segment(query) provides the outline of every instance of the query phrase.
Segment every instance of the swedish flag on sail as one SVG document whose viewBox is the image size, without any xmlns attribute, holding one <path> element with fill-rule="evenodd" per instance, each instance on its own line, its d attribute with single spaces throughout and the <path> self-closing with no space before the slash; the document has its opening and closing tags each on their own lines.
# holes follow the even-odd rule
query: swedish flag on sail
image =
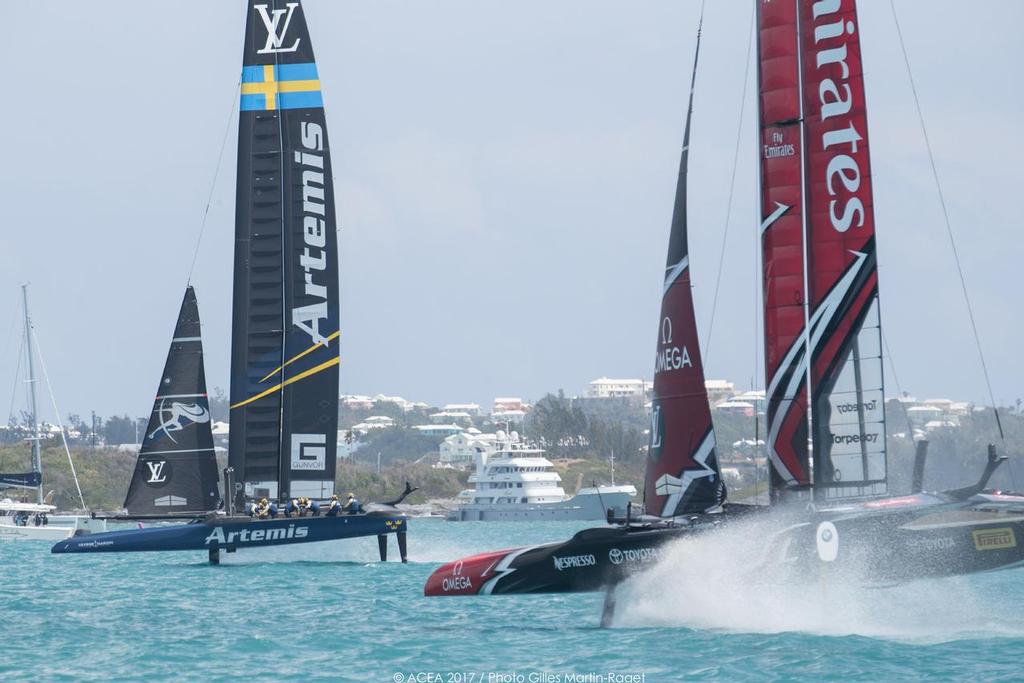
<svg viewBox="0 0 1024 683">
<path fill-rule="evenodd" d="M 245 111 L 260 111 L 280 109 L 321 108 L 323 104 L 316 63 L 310 63 L 244 66 L 242 74 L 240 110 Z"/>
</svg>

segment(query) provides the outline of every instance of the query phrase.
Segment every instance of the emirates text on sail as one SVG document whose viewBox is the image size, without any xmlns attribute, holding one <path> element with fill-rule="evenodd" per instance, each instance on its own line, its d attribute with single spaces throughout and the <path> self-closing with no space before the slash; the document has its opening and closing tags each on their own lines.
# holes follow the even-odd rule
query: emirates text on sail
<svg viewBox="0 0 1024 683">
<path fill-rule="evenodd" d="M 857 152 L 857 143 L 863 138 L 850 120 L 846 127 L 829 130 L 822 134 L 822 146 L 827 152 L 835 145 L 849 145 L 850 154 L 835 153 L 828 163 L 825 178 L 828 194 L 834 198 L 843 190 L 847 197 L 837 215 L 838 198 L 829 202 L 829 216 L 832 225 L 837 232 L 846 232 L 856 219 L 858 227 L 862 226 L 865 218 L 865 210 L 862 200 L 855 195 L 861 185 L 861 172 L 857 162 L 851 155 Z M 853 98 L 850 86 L 845 81 L 850 77 L 850 69 L 846 62 L 848 51 L 846 41 L 839 46 L 818 50 L 816 54 L 816 66 L 819 70 L 829 65 L 839 65 L 843 77 L 838 85 L 832 78 L 824 78 L 819 83 L 818 90 L 822 122 L 835 117 L 840 117 L 835 123 L 841 123 L 852 108 Z M 812 9 L 814 21 L 814 41 L 816 46 L 823 41 L 831 42 L 837 38 L 854 35 L 856 28 L 854 22 L 841 19 L 827 23 L 819 23 L 840 9 L 841 0 L 821 0 L 815 2 Z M 840 182 L 842 189 L 836 187 L 836 179 Z"/>
</svg>

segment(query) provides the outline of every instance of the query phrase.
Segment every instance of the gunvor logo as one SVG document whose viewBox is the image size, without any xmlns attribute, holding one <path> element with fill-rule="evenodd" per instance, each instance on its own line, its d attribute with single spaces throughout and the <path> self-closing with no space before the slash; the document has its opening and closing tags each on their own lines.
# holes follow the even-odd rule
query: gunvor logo
<svg viewBox="0 0 1024 683">
<path fill-rule="evenodd" d="M 1010 548 L 1016 547 L 1016 541 L 1013 529 L 1008 527 L 1001 528 L 977 530 L 972 533 L 976 550 L 980 551 Z"/>
</svg>

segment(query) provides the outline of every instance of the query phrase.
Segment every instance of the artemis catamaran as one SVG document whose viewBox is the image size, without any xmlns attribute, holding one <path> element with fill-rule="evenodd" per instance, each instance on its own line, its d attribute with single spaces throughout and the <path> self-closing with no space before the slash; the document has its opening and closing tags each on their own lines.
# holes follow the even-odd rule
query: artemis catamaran
<svg viewBox="0 0 1024 683">
<path fill-rule="evenodd" d="M 990 446 L 988 462 L 977 484 L 939 493 L 921 492 L 926 442 L 919 443 L 912 495 L 887 498 L 885 415 L 875 236 L 861 53 L 854 0 L 757 0 L 762 258 L 770 499 L 777 523 L 765 546 L 769 554 L 804 577 L 847 568 L 867 582 L 889 582 L 1011 567 L 1024 563 L 1024 497 L 984 491 L 990 476 L 1004 459 Z M 612 526 L 584 530 L 566 542 L 481 554 L 441 566 L 427 581 L 426 595 L 587 591 L 615 585 L 632 571 L 657 559 L 666 543 L 697 533 L 705 533 L 766 508 L 728 504 L 718 468 L 690 293 L 686 241 L 686 177 L 691 117 L 687 114 L 658 338 L 644 514 L 629 515 Z"/>
<path fill-rule="evenodd" d="M 54 553 L 162 550 L 207 550 L 211 563 L 240 548 L 330 540 L 377 535 L 382 559 L 386 559 L 387 535 L 396 534 L 401 556 L 405 561 L 407 517 L 393 506 L 402 500 L 368 505 L 362 514 L 254 519 L 245 513 L 250 502 L 264 498 L 282 503 L 301 497 L 324 501 L 334 494 L 337 446 L 339 339 L 338 248 L 329 146 L 319 76 L 302 5 L 296 0 L 249 0 L 241 81 L 237 171 L 229 458 L 221 497 L 219 493 L 202 359 L 198 311 L 191 287 L 186 292 L 147 433 L 125 504 L 128 518 L 191 518 L 193 523 L 115 532 L 57 543 Z"/>
</svg>

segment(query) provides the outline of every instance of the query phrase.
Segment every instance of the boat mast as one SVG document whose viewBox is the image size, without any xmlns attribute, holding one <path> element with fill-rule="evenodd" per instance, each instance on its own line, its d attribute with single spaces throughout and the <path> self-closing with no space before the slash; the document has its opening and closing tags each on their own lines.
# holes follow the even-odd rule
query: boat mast
<svg viewBox="0 0 1024 683">
<path fill-rule="evenodd" d="M 806 361 L 804 394 L 807 398 L 807 410 L 805 416 L 809 438 L 809 450 L 807 461 L 808 497 L 813 504 L 814 498 L 814 451 L 820 444 L 814 443 L 812 373 L 812 349 L 810 329 L 810 303 L 809 258 L 808 241 L 809 237 L 808 204 L 808 189 L 806 156 L 800 162 L 802 241 L 803 299 L 802 304 L 804 323 L 803 334 L 804 356 Z M 805 113 L 804 88 L 804 69 L 802 47 L 801 6 L 797 0 L 795 17 L 796 21 L 797 53 L 796 61 L 799 110 L 799 133 L 801 150 L 805 156 L 808 149 Z"/>
<path fill-rule="evenodd" d="M 37 407 L 35 383 L 32 337 L 32 328 L 27 296 L 27 284 L 22 284 L 27 363 L 28 376 L 27 381 L 29 388 L 30 410 L 32 425 L 32 434 L 30 438 L 32 445 L 32 467 L 34 472 L 41 473 L 40 435 L 37 414 Z M 37 488 L 37 503 L 42 504 L 43 500 L 43 488 L 41 480 Z"/>
</svg>

